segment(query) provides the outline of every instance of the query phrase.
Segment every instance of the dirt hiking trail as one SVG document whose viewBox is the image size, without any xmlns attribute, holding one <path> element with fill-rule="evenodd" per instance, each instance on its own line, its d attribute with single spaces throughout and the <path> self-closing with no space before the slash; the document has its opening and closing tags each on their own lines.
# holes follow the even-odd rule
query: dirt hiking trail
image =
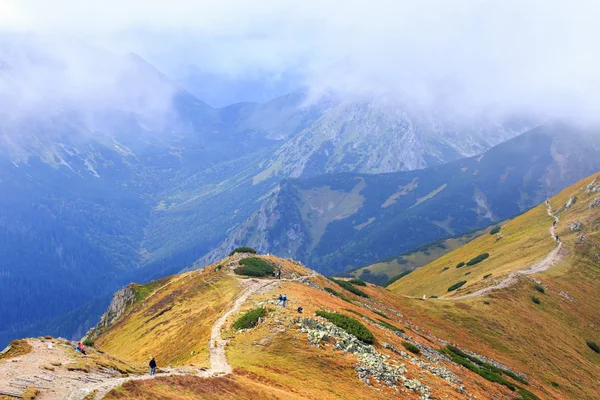
<svg viewBox="0 0 600 400">
<path fill-rule="evenodd" d="M 562 241 L 558 240 L 555 232 L 555 228 L 559 221 L 559 218 L 552 213 L 550 204 L 546 200 L 547 211 L 548 215 L 554 219 L 554 221 L 549 230 L 551 238 L 556 241 L 557 244 L 555 248 L 549 252 L 545 258 L 539 262 L 534 264 L 523 270 L 514 272 L 502 281 L 496 285 L 488 287 L 466 295 L 449 298 L 443 298 L 438 300 L 447 301 L 451 301 L 468 299 L 482 296 L 493 291 L 499 290 L 510 286 L 516 282 L 519 276 L 524 275 L 530 275 L 545 271 L 559 262 L 562 256 L 561 250 L 563 245 Z"/>
<path fill-rule="evenodd" d="M 101 399 L 112 389 L 130 380 L 153 379 L 148 374 L 126 377 L 120 377 L 116 371 L 105 370 L 95 373 L 86 373 L 82 371 L 65 371 L 62 367 L 59 372 L 51 372 L 43 367 L 59 363 L 63 366 L 82 361 L 84 356 L 74 351 L 73 346 L 61 343 L 54 344 L 52 349 L 47 348 L 50 340 L 36 339 L 27 339 L 28 343 L 34 348 L 30 353 L 10 359 L 0 363 L 0 393 L 12 393 L 18 399 L 26 387 L 35 387 L 39 389 L 38 400 L 80 400 L 94 392 L 94 399 Z M 198 367 L 186 366 L 167 368 L 159 367 L 160 372 L 156 376 L 190 375 L 207 378 L 229 374 L 232 370 L 224 352 L 228 341 L 222 338 L 221 333 L 228 318 L 240 310 L 250 296 L 267 292 L 285 282 L 301 282 L 317 274 L 290 279 L 262 279 L 250 278 L 242 280 L 243 290 L 212 326 L 210 342 L 208 346 L 210 355 L 210 369 L 203 369 Z"/>
</svg>

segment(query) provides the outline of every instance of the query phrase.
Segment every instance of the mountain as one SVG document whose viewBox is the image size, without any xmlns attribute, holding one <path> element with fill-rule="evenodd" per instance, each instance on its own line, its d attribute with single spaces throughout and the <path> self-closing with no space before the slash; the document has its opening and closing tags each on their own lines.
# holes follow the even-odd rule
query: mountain
<svg viewBox="0 0 600 400">
<path fill-rule="evenodd" d="M 386 286 L 389 282 L 407 274 L 439 258 L 443 255 L 463 245 L 485 233 L 492 230 L 489 228 L 434 241 L 408 251 L 400 255 L 381 260 L 375 263 L 350 270 L 347 273 L 348 276 L 359 279 L 382 286 Z"/>
<path fill-rule="evenodd" d="M 554 399 L 596 399 L 600 394 L 596 381 L 600 365 L 598 325 L 600 256 L 600 172 L 595 173 L 502 225 L 496 233 L 487 232 L 384 288 L 357 280 L 329 279 L 291 259 L 238 251 L 202 269 L 174 275 L 145 284 L 132 283 L 118 291 L 97 325 L 85 335 L 87 357 L 75 352 L 71 342 L 47 337 L 14 341 L 0 356 L 0 388 L 9 388 L 18 395 L 36 385 L 43 398 L 134 399 L 153 397 L 176 400 L 197 398 L 216 399 L 262 398 L 288 399 L 389 398 L 423 399 L 510 398 L 525 400 Z M 158 364 L 157 377 L 149 377 L 145 370 L 151 356 Z M 281 269 L 281 280 L 269 273 Z M 279 299 L 284 293 L 288 301 L 283 307 Z M 467 262 L 458 269 L 457 262 Z"/>
<path fill-rule="evenodd" d="M 561 123 L 552 123 L 535 129 L 490 149 L 485 154 L 422 170 L 384 174 L 332 174 L 303 179 L 287 179 L 265 200 L 259 210 L 232 231 L 227 239 L 199 263 L 204 264 L 214 261 L 237 246 L 250 245 L 262 251 L 297 258 L 324 273 L 334 274 L 396 255 L 435 240 L 478 229 L 520 213 L 570 184 L 600 168 L 600 136 L 595 128 L 580 127 Z"/>
</svg>

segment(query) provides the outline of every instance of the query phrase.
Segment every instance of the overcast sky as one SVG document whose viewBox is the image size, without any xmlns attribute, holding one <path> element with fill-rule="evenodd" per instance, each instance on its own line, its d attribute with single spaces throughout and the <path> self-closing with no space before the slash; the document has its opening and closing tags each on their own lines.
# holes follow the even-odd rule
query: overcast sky
<svg viewBox="0 0 600 400">
<path fill-rule="evenodd" d="M 600 23 L 600 1 L 528 0 L 485 1 L 481 0 L 306 0 L 302 1 L 272 0 L 177 0 L 163 1 L 119 0 L 88 1 L 74 0 L 0 0 L 0 24 L 5 30 L 67 35 L 98 41 L 113 49 L 136 51 L 171 70 L 195 65 L 204 71 L 239 79 L 260 75 L 276 77 L 291 70 L 298 73 L 303 83 L 318 91 L 333 90 L 352 95 L 386 94 L 428 106 L 437 106 L 460 112 L 485 109 L 528 110 L 590 117 L 600 106 Z"/>
</svg>

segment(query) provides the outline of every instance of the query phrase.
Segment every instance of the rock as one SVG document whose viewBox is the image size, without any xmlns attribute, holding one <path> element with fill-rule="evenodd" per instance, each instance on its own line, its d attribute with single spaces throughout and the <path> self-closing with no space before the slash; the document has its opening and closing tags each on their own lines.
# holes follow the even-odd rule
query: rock
<svg viewBox="0 0 600 400">
<path fill-rule="evenodd" d="M 577 199 L 575 198 L 577 197 L 573 196 L 572 197 L 571 196 L 565 206 L 565 209 L 569 209 L 571 207 L 575 204 Z"/>
<path fill-rule="evenodd" d="M 595 193 L 600 192 L 600 183 L 596 184 L 596 179 L 594 179 L 587 187 L 585 193 Z"/>
<path fill-rule="evenodd" d="M 94 340 L 104 330 L 112 325 L 127 309 L 130 306 L 134 303 L 135 299 L 132 283 L 116 292 L 106 312 L 101 317 L 97 325 L 88 331 L 82 340 L 89 339 Z"/>
<path fill-rule="evenodd" d="M 580 231 L 582 226 L 581 222 L 575 221 L 569 226 L 569 230 L 572 231 Z"/>
<path fill-rule="evenodd" d="M 597 196 L 589 205 L 589 209 L 595 208 L 596 207 L 600 207 L 600 196 Z"/>
</svg>

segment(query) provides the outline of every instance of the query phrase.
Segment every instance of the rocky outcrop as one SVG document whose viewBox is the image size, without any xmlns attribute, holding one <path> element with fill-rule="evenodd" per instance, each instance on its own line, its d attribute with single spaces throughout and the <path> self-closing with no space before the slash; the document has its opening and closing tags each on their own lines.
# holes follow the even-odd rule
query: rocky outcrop
<svg viewBox="0 0 600 400">
<path fill-rule="evenodd" d="M 577 221 L 575 221 L 569 226 L 569 230 L 572 231 L 580 231 L 582 227 L 582 223 Z"/>
<path fill-rule="evenodd" d="M 571 207 L 575 204 L 577 199 L 576 198 L 575 196 L 571 196 L 568 201 L 565 205 L 565 209 L 569 209 Z"/>
<path fill-rule="evenodd" d="M 590 202 L 589 207 L 591 209 L 596 207 L 600 207 L 600 196 L 597 196 L 595 199 Z"/>
<path fill-rule="evenodd" d="M 587 187 L 585 193 L 595 193 L 600 192 L 600 183 L 597 183 L 597 181 L 595 178 Z"/>
<path fill-rule="evenodd" d="M 86 334 L 84 338 L 94 340 L 99 336 L 101 332 L 105 330 L 113 324 L 135 301 L 135 295 L 132 283 L 116 292 L 106 312 L 102 315 L 98 324 L 89 330 Z"/>
</svg>

